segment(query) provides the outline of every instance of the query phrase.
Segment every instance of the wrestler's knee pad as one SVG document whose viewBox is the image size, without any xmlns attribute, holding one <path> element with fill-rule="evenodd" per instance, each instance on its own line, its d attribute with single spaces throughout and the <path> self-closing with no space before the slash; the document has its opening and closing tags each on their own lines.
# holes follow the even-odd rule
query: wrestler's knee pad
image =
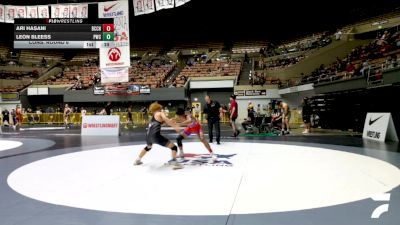
<svg viewBox="0 0 400 225">
<path fill-rule="evenodd" d="M 173 151 L 177 152 L 178 150 L 177 146 L 175 145 L 170 149 Z"/>
<path fill-rule="evenodd" d="M 179 135 L 177 139 L 176 138 L 178 146 L 181 147 L 183 146 L 182 141 L 184 138 L 182 135 Z"/>
</svg>

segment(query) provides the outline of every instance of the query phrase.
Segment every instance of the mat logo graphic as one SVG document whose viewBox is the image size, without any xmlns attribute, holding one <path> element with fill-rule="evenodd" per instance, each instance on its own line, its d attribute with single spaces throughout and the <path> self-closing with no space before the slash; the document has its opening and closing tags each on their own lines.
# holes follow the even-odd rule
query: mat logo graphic
<svg viewBox="0 0 400 225">
<path fill-rule="evenodd" d="M 371 218 L 375 219 L 379 219 L 382 214 L 386 212 L 388 212 L 389 208 L 389 204 L 383 204 L 379 206 L 372 212 L 371 217 Z M 385 202 L 389 202 L 391 194 L 389 193 L 384 193 L 382 194 L 376 195 L 372 197 L 371 197 L 374 201 Z"/>
<path fill-rule="evenodd" d="M 234 165 L 231 160 L 233 157 L 237 155 L 238 154 L 217 154 L 218 159 L 213 163 L 209 162 L 210 158 L 210 155 L 206 154 L 195 154 L 187 153 L 185 154 L 184 155 L 185 159 L 181 161 L 180 161 L 182 165 L 199 166 L 206 166 L 227 167 L 233 167 Z"/>
</svg>

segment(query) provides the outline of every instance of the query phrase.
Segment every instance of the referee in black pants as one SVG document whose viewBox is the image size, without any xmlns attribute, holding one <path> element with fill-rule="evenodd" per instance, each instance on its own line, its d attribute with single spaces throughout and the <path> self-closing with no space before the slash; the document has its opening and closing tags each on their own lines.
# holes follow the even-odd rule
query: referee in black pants
<svg viewBox="0 0 400 225">
<path fill-rule="evenodd" d="M 210 96 L 206 95 L 205 100 L 206 104 L 204 108 L 204 114 L 207 114 L 208 126 L 210 143 L 214 142 L 213 141 L 213 127 L 215 126 L 216 139 L 218 146 L 220 143 L 220 111 L 221 107 L 218 101 L 213 101 Z"/>
</svg>

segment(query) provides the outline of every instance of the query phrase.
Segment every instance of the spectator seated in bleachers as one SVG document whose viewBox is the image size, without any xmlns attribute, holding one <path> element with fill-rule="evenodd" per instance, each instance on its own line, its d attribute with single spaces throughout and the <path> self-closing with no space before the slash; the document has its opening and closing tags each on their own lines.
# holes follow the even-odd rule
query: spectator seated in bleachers
<svg viewBox="0 0 400 225">
<path fill-rule="evenodd" d="M 381 73 L 381 70 L 392 69 L 399 66 L 398 54 L 400 53 L 400 47 L 398 43 L 400 36 L 400 32 L 397 31 L 392 34 L 389 30 L 383 32 L 383 34 L 378 34 L 376 39 L 368 44 L 355 48 L 343 59 L 337 58 L 336 62 L 327 67 L 322 65 L 311 73 L 310 75 L 302 76 L 302 83 L 309 83 L 328 82 L 343 79 L 347 79 L 356 76 L 362 76 L 367 78 L 368 76 L 377 72 Z"/>
<path fill-rule="evenodd" d="M 73 90 L 77 90 L 88 89 L 88 88 L 93 86 L 95 74 L 99 73 L 99 69 L 97 66 L 83 67 L 79 67 L 73 66 L 75 67 L 65 67 L 62 73 L 50 77 L 45 81 L 40 84 L 45 85 L 70 85 Z"/>
<path fill-rule="evenodd" d="M 166 87 L 165 83 L 167 78 L 172 72 L 175 69 L 176 65 L 175 63 L 164 63 L 166 62 L 158 63 L 146 63 L 138 62 L 133 64 L 129 71 L 129 83 L 108 84 L 104 87 L 109 90 L 126 90 L 127 86 L 130 85 L 135 84 L 143 86 L 147 86 L 151 88 L 161 88 Z"/>
<path fill-rule="evenodd" d="M 267 85 L 281 85 L 281 81 L 279 78 L 267 77 L 266 76 L 264 73 L 265 72 L 255 72 L 253 76 L 251 76 L 249 81 L 249 85 L 262 85 L 260 86 Z"/>
<path fill-rule="evenodd" d="M 296 64 L 305 58 L 305 56 L 303 55 L 298 55 L 300 56 L 289 57 L 285 57 L 274 60 L 268 61 L 264 61 L 266 60 L 259 61 L 259 67 L 263 69 L 265 68 L 269 70 L 278 69 L 280 69 L 292 66 Z"/>
<path fill-rule="evenodd" d="M 266 57 L 270 57 L 280 55 L 286 55 L 290 53 L 303 52 L 314 49 L 320 48 L 328 45 L 332 42 L 332 38 L 327 32 L 323 32 L 323 33 L 317 35 L 313 35 L 309 37 L 306 37 L 300 40 L 278 46 L 274 45 L 270 43 L 268 45 L 266 48 L 261 49 L 260 53 Z"/>
<path fill-rule="evenodd" d="M 34 69 L 31 67 L 20 67 L 16 68 L 12 67 L 11 70 L 9 66 L 5 66 L 7 67 L 0 67 L 0 78 L 1 82 L 0 87 L 0 92 L 16 92 L 20 91 L 32 83 L 32 81 L 38 78 L 40 74 L 38 70 Z"/>
<path fill-rule="evenodd" d="M 0 69 L 0 79 L 16 80 L 31 79 L 36 79 L 39 77 L 39 73 L 37 70 L 29 71 L 24 71 L 12 70 L 14 71 L 8 70 L 1 70 L 1 66 Z"/>
</svg>

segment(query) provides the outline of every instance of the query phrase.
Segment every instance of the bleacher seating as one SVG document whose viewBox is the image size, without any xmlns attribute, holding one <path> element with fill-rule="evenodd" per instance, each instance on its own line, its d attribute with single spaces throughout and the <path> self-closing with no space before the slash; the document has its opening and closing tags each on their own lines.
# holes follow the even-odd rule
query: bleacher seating
<svg viewBox="0 0 400 225">
<path fill-rule="evenodd" d="M 255 73 L 251 78 L 249 81 L 249 84 L 252 85 L 281 85 L 281 81 L 279 78 L 275 77 L 266 77 L 264 73 L 265 72 L 255 72 Z"/>
<path fill-rule="evenodd" d="M 184 86 L 189 77 L 207 77 L 230 76 L 239 76 L 241 70 L 242 62 L 222 61 L 217 61 L 210 63 L 200 63 L 189 66 L 189 65 L 184 68 L 178 76 L 175 81 L 177 87 L 181 87 Z"/>
<path fill-rule="evenodd" d="M 86 51 L 81 51 L 76 54 L 71 60 L 71 62 L 84 62 L 88 60 L 89 59 L 93 59 L 97 60 L 99 54 L 98 50 L 84 50 Z"/>
<path fill-rule="evenodd" d="M 209 49 L 216 50 L 222 50 L 224 46 L 223 42 L 221 41 L 216 41 L 212 42 L 202 42 L 184 43 L 177 43 L 172 49 L 172 51 L 185 50 L 203 50 L 207 52 L 208 52 Z"/>
<path fill-rule="evenodd" d="M 377 39 L 367 45 L 361 46 L 352 50 L 352 52 L 348 54 L 346 58 L 342 59 L 337 58 L 336 62 L 326 67 L 322 65 L 309 75 L 303 77 L 301 81 L 303 83 L 313 83 L 328 82 L 343 79 L 347 79 L 356 76 L 367 76 L 372 72 L 374 73 L 376 69 L 380 70 L 387 66 L 386 64 L 396 66 L 400 66 L 400 32 L 394 29 L 391 33 L 385 32 Z M 388 62 L 388 57 L 390 58 L 390 62 Z"/>
<path fill-rule="evenodd" d="M 66 67 L 62 73 L 55 76 L 51 77 L 47 80 L 41 83 L 43 85 L 59 85 L 74 86 L 76 90 L 77 89 L 84 89 L 88 88 L 92 86 L 94 82 L 95 75 L 99 73 L 99 68 L 95 66 L 85 67 L 86 66 L 79 67 L 73 66 L 75 67 Z"/>
<path fill-rule="evenodd" d="M 39 84 L 44 85 L 63 85 L 70 86 L 74 90 L 87 89 L 92 87 L 95 83 L 96 79 L 100 77 L 100 72 L 98 66 L 84 66 L 80 67 L 75 66 L 71 67 L 66 67 L 63 72 L 55 76 L 51 77 L 45 81 Z M 129 70 L 129 82 L 116 85 L 112 84 L 106 86 L 122 86 L 124 87 L 131 84 L 137 84 L 150 87 L 155 88 L 163 87 L 165 81 L 167 77 L 175 68 L 176 64 L 155 65 L 141 64 L 134 64 Z M 97 81 L 98 83 L 101 81 Z"/>
<path fill-rule="evenodd" d="M 371 25 L 377 22 L 385 21 L 391 19 L 396 18 L 400 16 L 400 11 L 395 9 L 393 10 L 395 11 L 390 12 L 380 15 L 371 18 L 367 18 L 359 21 L 355 23 L 349 24 L 342 28 L 341 30 L 343 34 L 346 34 L 351 32 L 354 27 L 365 25 Z"/>
<path fill-rule="evenodd" d="M 6 45 L 2 44 L 0 44 L 0 59 L 3 57 L 4 58 L 8 55 L 10 51 L 10 47 Z"/>
<path fill-rule="evenodd" d="M 169 74 L 175 69 L 176 65 L 175 63 L 173 64 L 158 65 L 140 64 L 136 64 L 131 67 L 129 73 L 129 80 L 130 80 L 129 84 L 133 84 L 146 85 L 152 88 L 156 88 L 163 87 L 166 79 Z"/>
<path fill-rule="evenodd" d="M 149 53 L 158 54 L 163 48 L 163 44 L 151 42 L 152 43 L 137 43 L 133 42 L 131 46 L 131 53 L 135 53 L 139 55 L 144 55 L 142 54 Z"/>
<path fill-rule="evenodd" d="M 0 92 L 16 92 L 21 90 L 25 88 L 26 86 L 31 84 L 33 80 L 37 79 L 43 71 L 41 69 L 40 72 L 37 68 L 29 67 L 4 66 L 0 67 Z"/>
<path fill-rule="evenodd" d="M 233 45 L 232 52 L 235 54 L 243 54 L 247 52 L 248 53 L 256 53 L 260 52 L 261 49 L 267 47 L 268 44 L 267 41 L 238 41 L 240 42 L 235 42 Z"/>
<path fill-rule="evenodd" d="M 21 50 L 20 54 L 20 58 L 30 62 L 36 62 L 41 61 L 43 57 L 49 62 L 49 61 L 58 62 L 62 59 L 64 54 L 63 51 L 45 50 L 34 50 L 31 49 L 27 50 Z"/>
</svg>

